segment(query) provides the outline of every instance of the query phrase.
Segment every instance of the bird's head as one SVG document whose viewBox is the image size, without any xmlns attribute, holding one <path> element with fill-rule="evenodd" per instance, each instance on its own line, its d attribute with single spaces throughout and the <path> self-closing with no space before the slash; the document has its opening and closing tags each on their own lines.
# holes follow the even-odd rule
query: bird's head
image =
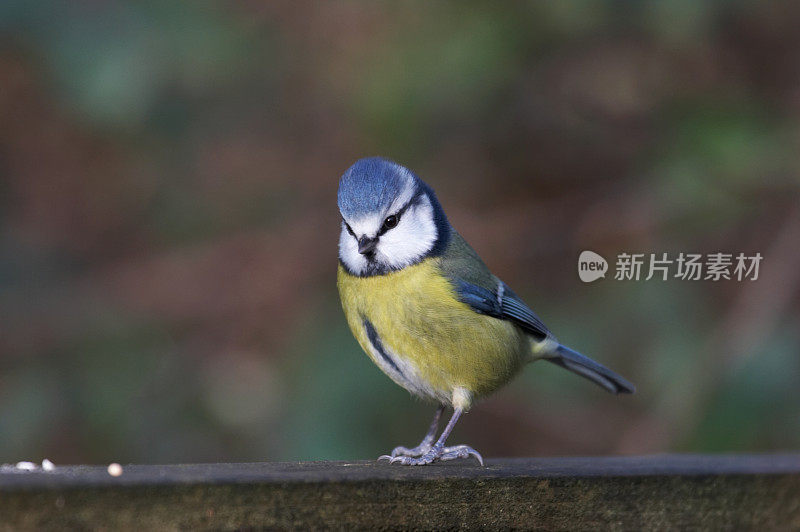
<svg viewBox="0 0 800 532">
<path fill-rule="evenodd" d="M 374 157 L 359 160 L 347 170 L 341 178 L 338 191 L 338 205 L 342 218 L 342 224 L 339 245 L 339 259 L 348 271 L 359 276 L 378 275 L 401 269 L 439 252 L 444 248 L 449 237 L 449 225 L 438 201 L 430 188 L 408 169 L 385 159 Z"/>
</svg>

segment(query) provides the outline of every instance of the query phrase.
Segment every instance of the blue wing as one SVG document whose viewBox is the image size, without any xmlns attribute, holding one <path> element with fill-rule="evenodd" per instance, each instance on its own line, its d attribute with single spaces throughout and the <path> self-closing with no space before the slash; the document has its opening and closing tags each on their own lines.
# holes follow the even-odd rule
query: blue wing
<svg viewBox="0 0 800 532">
<path fill-rule="evenodd" d="M 470 306 L 477 312 L 501 319 L 510 320 L 540 341 L 550 336 L 550 332 L 544 324 L 526 304 L 502 281 L 498 282 L 497 289 L 493 290 L 461 280 L 457 280 L 456 289 L 460 300 Z"/>
</svg>

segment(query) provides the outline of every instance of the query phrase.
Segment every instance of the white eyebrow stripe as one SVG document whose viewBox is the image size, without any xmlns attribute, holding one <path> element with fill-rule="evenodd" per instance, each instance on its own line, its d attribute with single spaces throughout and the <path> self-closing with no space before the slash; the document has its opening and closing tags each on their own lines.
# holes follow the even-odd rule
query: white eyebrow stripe
<svg viewBox="0 0 800 532">
<path fill-rule="evenodd" d="M 402 193 L 395 199 L 385 214 L 387 215 L 394 214 L 409 204 L 412 200 L 417 189 L 413 186 L 406 186 Z M 413 183 L 409 183 L 409 185 L 413 185 Z"/>
</svg>

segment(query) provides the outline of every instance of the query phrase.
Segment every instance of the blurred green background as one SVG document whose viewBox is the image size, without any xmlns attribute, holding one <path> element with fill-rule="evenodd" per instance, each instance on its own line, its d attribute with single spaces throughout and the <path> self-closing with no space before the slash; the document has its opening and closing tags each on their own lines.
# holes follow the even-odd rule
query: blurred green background
<svg viewBox="0 0 800 532">
<path fill-rule="evenodd" d="M 434 410 L 392 383 L 363 355 L 346 326 L 334 287 L 339 220 L 335 196 L 339 175 L 359 157 L 381 154 L 409 166 L 435 187 L 453 223 L 499 276 L 523 296 L 564 342 L 619 371 L 639 386 L 636 396 L 616 398 L 552 365 L 534 364 L 505 389 L 480 404 L 458 425 L 451 442 L 472 444 L 486 456 L 558 455 L 679 451 L 760 451 L 800 447 L 800 31 L 800 4 L 787 2 L 220 2 L 2 1 L 0 13 L 0 463 L 48 458 L 56 462 L 166 462 L 373 458 L 399 444 L 417 444 Z M 576 261 L 584 248 L 613 259 L 619 252 L 760 252 L 764 257 L 758 281 L 578 281 Z"/>
</svg>

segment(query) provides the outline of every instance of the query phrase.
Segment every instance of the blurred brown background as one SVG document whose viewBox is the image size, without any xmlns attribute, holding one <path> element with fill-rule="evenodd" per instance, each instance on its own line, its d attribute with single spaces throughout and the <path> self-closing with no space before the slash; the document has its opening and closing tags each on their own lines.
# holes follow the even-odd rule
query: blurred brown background
<svg viewBox="0 0 800 532">
<path fill-rule="evenodd" d="M 490 456 L 794 449 L 800 445 L 800 158 L 800 8 L 797 3 L 705 2 L 404 3 L 5 1 L 0 9 L 0 462 L 49 458 L 56 462 L 163 462 L 373 458 L 399 444 L 417 444 L 434 408 L 412 399 L 374 367 L 348 332 L 335 289 L 338 177 L 358 157 L 382 154 L 414 169 L 436 189 L 453 223 L 499 276 L 523 296 L 564 342 L 621 372 L 639 386 L 637 396 L 616 398 L 557 368 L 538 363 L 463 419 L 451 441 L 468 443 Z M 586 285 L 577 278 L 577 255 L 588 248 L 613 261 L 618 252 L 760 252 L 764 257 L 758 282 L 600 281 Z"/>
</svg>

